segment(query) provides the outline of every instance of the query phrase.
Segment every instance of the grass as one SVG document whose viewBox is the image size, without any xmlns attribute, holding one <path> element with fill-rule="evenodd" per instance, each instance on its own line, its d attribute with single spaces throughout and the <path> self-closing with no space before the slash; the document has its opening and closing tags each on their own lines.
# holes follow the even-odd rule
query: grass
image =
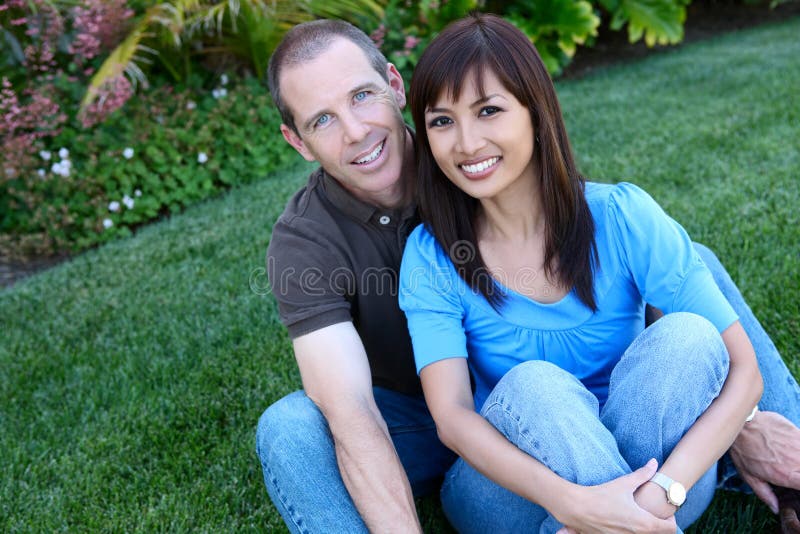
<svg viewBox="0 0 800 534">
<path fill-rule="evenodd" d="M 237 532 L 281 530 L 282 522 L 266 497 L 253 445 L 256 419 L 267 405 L 300 386 L 285 330 L 278 323 L 274 300 L 264 289 L 263 260 L 272 224 L 289 195 L 301 184 L 310 167 L 297 167 L 189 209 L 181 215 L 142 229 L 136 236 L 106 245 L 0 292 L 0 532 L 164 531 Z M 557 85 L 576 153 L 585 175 L 601 181 L 632 180 L 646 189 L 697 239 L 715 248 L 796 375 L 800 375 L 800 238 L 798 170 L 800 166 L 800 39 L 800 20 L 796 19 L 655 55 L 641 62 L 607 69 L 587 79 Z M 752 497 L 719 495 L 693 532 L 768 532 L 776 526 L 773 517 Z M 420 501 L 426 531 L 448 531 L 434 498 Z"/>
</svg>

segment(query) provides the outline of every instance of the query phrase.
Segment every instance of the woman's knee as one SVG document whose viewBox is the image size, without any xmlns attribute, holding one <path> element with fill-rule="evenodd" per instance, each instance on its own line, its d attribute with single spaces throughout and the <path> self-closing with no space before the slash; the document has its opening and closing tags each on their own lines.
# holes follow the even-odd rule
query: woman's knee
<svg viewBox="0 0 800 534">
<path fill-rule="evenodd" d="M 597 398 L 576 378 L 566 371 L 550 363 L 542 361 L 531 361 L 515 366 L 500 380 L 484 404 L 481 414 L 513 443 L 532 454 L 538 446 L 534 436 L 548 435 L 558 442 L 557 436 L 572 435 L 575 426 L 588 427 L 598 418 L 599 408 Z"/>
<path fill-rule="evenodd" d="M 665 365 L 669 365 L 685 373 L 699 366 L 704 370 L 712 370 L 715 376 L 724 379 L 727 375 L 729 356 L 720 334 L 710 321 L 699 315 L 686 312 L 678 312 L 666 315 L 654 323 L 633 343 L 632 348 L 641 340 L 642 348 L 646 348 L 647 358 L 661 358 Z"/>
<path fill-rule="evenodd" d="M 523 401 L 531 405 L 535 405 L 546 410 L 548 405 L 555 404 L 563 407 L 567 398 L 572 394 L 582 395 L 584 391 L 588 392 L 578 379 L 568 372 L 551 363 L 544 361 L 535 360 L 522 363 L 514 367 L 505 374 L 494 388 L 486 404 L 493 402 L 506 403 L 514 401 Z"/>
</svg>

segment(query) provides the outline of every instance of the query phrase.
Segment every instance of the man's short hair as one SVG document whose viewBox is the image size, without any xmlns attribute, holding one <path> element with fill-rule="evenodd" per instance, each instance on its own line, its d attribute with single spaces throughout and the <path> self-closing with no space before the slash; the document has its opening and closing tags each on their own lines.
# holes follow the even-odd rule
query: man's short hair
<svg viewBox="0 0 800 534">
<path fill-rule="evenodd" d="M 271 96 L 281 115 L 282 122 L 299 135 L 291 112 L 282 98 L 280 90 L 280 76 L 283 68 L 292 67 L 313 60 L 327 49 L 336 38 L 343 38 L 349 40 L 361 49 L 374 69 L 388 83 L 388 76 L 386 70 L 387 60 L 371 39 L 362 31 L 348 22 L 339 20 L 323 19 L 299 24 L 288 31 L 274 51 L 270 59 L 268 69 L 268 83 Z"/>
</svg>

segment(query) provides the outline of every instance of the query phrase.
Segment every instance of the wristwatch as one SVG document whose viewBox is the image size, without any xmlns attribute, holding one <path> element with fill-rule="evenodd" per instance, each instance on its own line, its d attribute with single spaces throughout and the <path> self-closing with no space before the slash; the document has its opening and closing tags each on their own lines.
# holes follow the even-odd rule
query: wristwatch
<svg viewBox="0 0 800 534">
<path fill-rule="evenodd" d="M 664 474 L 657 471 L 650 481 L 662 487 L 666 492 L 667 501 L 671 504 L 679 508 L 686 501 L 686 488 L 680 483 L 673 480 Z"/>
</svg>

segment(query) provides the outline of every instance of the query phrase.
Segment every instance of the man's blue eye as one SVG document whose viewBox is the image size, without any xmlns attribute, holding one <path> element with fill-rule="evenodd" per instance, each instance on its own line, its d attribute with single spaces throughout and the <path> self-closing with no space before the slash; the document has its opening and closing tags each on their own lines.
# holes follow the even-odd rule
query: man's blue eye
<svg viewBox="0 0 800 534">
<path fill-rule="evenodd" d="M 354 97 L 356 101 L 360 101 L 365 99 L 367 96 L 367 92 L 365 91 L 360 91 Z"/>
<path fill-rule="evenodd" d="M 328 114 L 324 114 L 318 118 L 316 122 L 316 126 L 321 126 L 325 124 L 330 120 L 330 116 Z"/>
</svg>

